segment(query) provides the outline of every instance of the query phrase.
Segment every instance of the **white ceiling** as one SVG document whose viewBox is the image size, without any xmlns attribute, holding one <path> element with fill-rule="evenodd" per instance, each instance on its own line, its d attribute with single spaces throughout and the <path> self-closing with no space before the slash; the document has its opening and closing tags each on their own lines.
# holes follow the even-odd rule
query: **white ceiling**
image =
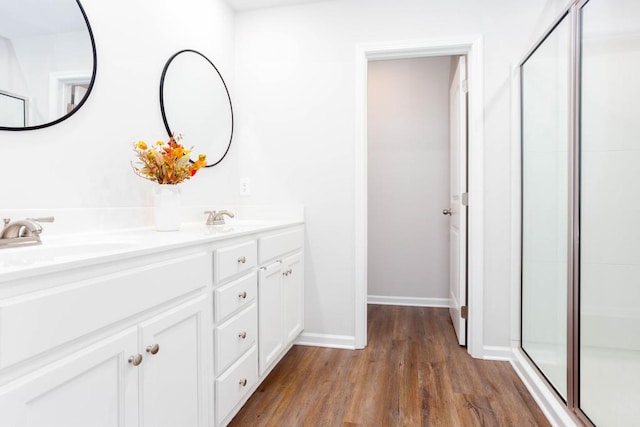
<svg viewBox="0 0 640 427">
<path fill-rule="evenodd" d="M 300 4 L 316 2 L 321 1 L 327 1 L 325 0 L 224 0 L 236 11 L 245 11 L 254 9 L 267 8 Z"/>
</svg>

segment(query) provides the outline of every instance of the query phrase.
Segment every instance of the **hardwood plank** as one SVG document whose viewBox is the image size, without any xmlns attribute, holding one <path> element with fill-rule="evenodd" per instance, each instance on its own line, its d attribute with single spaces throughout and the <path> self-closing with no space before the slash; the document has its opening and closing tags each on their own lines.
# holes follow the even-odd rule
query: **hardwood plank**
<svg viewBox="0 0 640 427">
<path fill-rule="evenodd" d="M 347 350 L 294 346 L 267 378 L 232 421 L 231 426 L 448 426 L 549 426 L 548 422 L 508 362 L 474 360 L 457 343 L 447 309 L 370 305 L 368 309 L 368 347 L 363 350 Z"/>
</svg>

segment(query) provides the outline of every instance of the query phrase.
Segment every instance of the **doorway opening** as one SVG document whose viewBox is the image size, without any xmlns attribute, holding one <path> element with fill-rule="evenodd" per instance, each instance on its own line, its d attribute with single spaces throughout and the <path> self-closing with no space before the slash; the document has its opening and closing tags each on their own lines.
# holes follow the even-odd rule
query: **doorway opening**
<svg viewBox="0 0 640 427">
<path fill-rule="evenodd" d="M 380 161 L 376 148 L 370 153 L 368 135 L 368 94 L 369 65 L 374 61 L 443 58 L 451 62 L 452 58 L 466 58 L 465 68 L 468 72 L 464 89 L 469 89 L 468 115 L 468 159 L 462 158 L 464 164 L 468 164 L 469 185 L 466 189 L 467 194 L 458 194 L 457 201 L 446 199 L 442 207 L 436 211 L 442 221 L 443 214 L 456 213 L 450 218 L 458 217 L 457 226 L 469 227 L 458 232 L 468 236 L 468 258 L 461 245 L 462 263 L 457 267 L 466 267 L 468 280 L 461 279 L 461 284 L 468 283 L 469 299 L 467 322 L 460 319 L 462 324 L 468 324 L 468 331 L 458 331 L 462 343 L 466 343 L 468 351 L 473 357 L 483 358 L 482 307 L 482 157 L 482 77 L 481 38 L 470 37 L 442 42 L 424 42 L 358 46 L 358 76 L 356 147 L 356 267 L 355 348 L 362 348 L 366 346 L 367 305 L 369 301 L 368 263 L 375 260 L 369 258 L 368 240 L 377 238 L 369 233 L 369 200 L 378 197 L 369 193 L 368 166 Z M 432 299 L 426 298 L 421 305 L 452 306 L 447 282 L 447 289 L 440 288 L 436 290 Z M 449 251 L 445 244 L 444 253 L 437 256 L 443 258 L 449 273 Z M 459 317 L 465 296 L 459 295 L 457 314 Z M 393 217 L 387 219 L 387 229 L 393 232 L 394 224 Z M 459 213 L 468 206 L 468 222 Z M 383 183 L 391 192 L 398 183 Z M 405 233 L 410 232 L 411 224 L 402 224 Z M 376 296 L 376 284 L 372 283 L 372 296 Z M 461 150 L 453 156 L 460 160 L 460 154 L 466 150 Z M 426 257 L 433 253 L 433 248 L 422 255 Z M 439 187 L 447 187 L 448 181 L 439 183 Z M 380 302 L 380 299 L 372 298 L 371 303 Z M 451 227 L 447 226 L 448 234 L 451 237 Z M 386 177 L 393 178 L 391 170 Z M 460 205 L 452 207 L 452 201 Z M 393 303 L 393 297 L 386 303 Z M 447 75 L 448 81 L 454 77 Z M 461 141 L 467 141 L 464 135 Z M 381 254 L 372 254 L 377 258 Z M 415 275 L 416 271 L 407 274 Z"/>
<path fill-rule="evenodd" d="M 467 189 L 466 171 L 466 56 L 435 56 L 418 58 L 370 61 L 368 65 L 367 113 L 368 227 L 368 303 L 448 308 L 459 344 L 466 347 L 466 232 L 467 208 L 461 197 Z"/>
</svg>

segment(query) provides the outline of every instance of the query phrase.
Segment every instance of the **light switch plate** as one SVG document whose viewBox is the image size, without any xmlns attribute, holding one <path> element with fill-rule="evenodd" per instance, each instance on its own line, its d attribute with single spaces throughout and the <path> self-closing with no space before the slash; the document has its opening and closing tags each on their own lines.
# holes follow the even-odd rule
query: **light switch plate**
<svg viewBox="0 0 640 427">
<path fill-rule="evenodd" d="M 250 183 L 250 179 L 249 177 L 245 177 L 240 179 L 240 196 L 250 196 L 251 194 Z"/>
</svg>

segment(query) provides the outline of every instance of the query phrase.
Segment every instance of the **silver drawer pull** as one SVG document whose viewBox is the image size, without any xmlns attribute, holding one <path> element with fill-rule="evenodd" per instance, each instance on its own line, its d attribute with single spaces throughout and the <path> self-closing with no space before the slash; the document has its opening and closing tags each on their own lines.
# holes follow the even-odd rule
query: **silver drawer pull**
<svg viewBox="0 0 640 427">
<path fill-rule="evenodd" d="M 246 339 L 247 335 L 247 332 L 245 331 L 238 333 L 238 337 L 242 339 Z"/>
<path fill-rule="evenodd" d="M 146 352 L 151 354 L 154 355 L 158 353 L 159 349 L 159 345 L 157 343 L 152 345 L 151 345 L 146 348 Z"/>
<path fill-rule="evenodd" d="M 142 363 L 143 359 L 143 357 L 141 354 L 137 354 L 133 356 L 131 356 L 129 357 L 128 362 L 134 366 L 138 366 Z"/>
<path fill-rule="evenodd" d="M 239 382 L 240 385 L 244 387 L 246 386 L 248 382 L 246 378 L 245 379 L 241 379 Z"/>
<path fill-rule="evenodd" d="M 240 256 L 242 257 L 238 258 L 237 262 L 242 264 L 246 263 L 246 257 L 244 256 Z"/>
<path fill-rule="evenodd" d="M 247 293 L 248 292 L 244 291 L 240 293 L 239 293 L 238 297 L 244 299 L 248 298 L 247 297 Z"/>
</svg>

